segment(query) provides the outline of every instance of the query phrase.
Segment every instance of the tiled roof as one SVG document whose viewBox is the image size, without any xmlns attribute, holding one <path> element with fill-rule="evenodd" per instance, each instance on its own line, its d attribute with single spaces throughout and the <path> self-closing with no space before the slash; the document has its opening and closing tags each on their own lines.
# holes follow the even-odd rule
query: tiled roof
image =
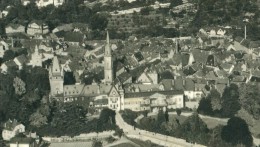
<svg viewBox="0 0 260 147">
<path fill-rule="evenodd" d="M 26 63 L 27 61 L 27 59 L 25 55 L 23 55 L 25 54 L 21 55 L 17 57 L 16 57 L 18 61 L 22 64 Z"/>
<path fill-rule="evenodd" d="M 108 94 L 110 91 L 112 87 L 111 85 L 105 84 L 100 84 L 99 87 L 100 94 Z"/>
<path fill-rule="evenodd" d="M 99 94 L 99 86 L 97 85 L 85 85 L 82 91 L 81 95 L 84 96 L 95 96 Z"/>
<path fill-rule="evenodd" d="M 8 67 L 17 67 L 16 63 L 12 60 L 5 62 L 5 65 Z"/>
<path fill-rule="evenodd" d="M 191 79 L 186 78 L 185 81 L 185 85 L 184 86 L 185 90 L 190 91 L 196 90 L 195 89 L 195 84 L 193 80 Z"/>
<path fill-rule="evenodd" d="M 140 84 L 130 84 L 126 85 L 124 89 L 126 90 L 124 91 L 129 93 L 138 92 L 144 92 L 155 91 L 159 91 L 159 86 L 161 85 L 157 84 L 146 84 L 148 85 Z"/>
<path fill-rule="evenodd" d="M 64 96 L 75 96 L 80 95 L 83 89 L 84 85 L 85 84 L 81 84 L 79 85 L 65 85 L 64 88 Z"/>
<path fill-rule="evenodd" d="M 162 94 L 165 95 L 177 95 L 184 94 L 184 92 L 180 90 L 179 91 L 173 90 L 171 91 L 156 91 L 146 92 L 130 93 L 125 93 L 125 98 L 129 98 L 142 97 L 148 97 L 156 93 Z"/>
<path fill-rule="evenodd" d="M 181 56 L 182 62 L 183 67 L 184 66 L 188 65 L 190 56 L 190 54 L 182 54 Z"/>
</svg>

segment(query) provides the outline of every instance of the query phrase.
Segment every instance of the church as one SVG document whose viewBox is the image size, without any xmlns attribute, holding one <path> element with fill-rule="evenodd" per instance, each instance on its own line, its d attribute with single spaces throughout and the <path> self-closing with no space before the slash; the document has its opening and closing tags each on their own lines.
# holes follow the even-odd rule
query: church
<svg viewBox="0 0 260 147">
<path fill-rule="evenodd" d="M 90 107 L 100 110 L 107 107 L 113 110 L 118 111 L 126 109 L 130 109 L 134 111 L 145 111 L 143 110 L 157 111 L 160 109 L 171 109 L 182 108 L 185 106 L 184 97 L 184 91 L 176 90 L 164 90 L 164 85 L 143 83 L 139 84 L 132 83 L 122 84 L 125 82 L 120 80 L 113 75 L 114 71 L 112 50 L 111 49 L 109 35 L 107 31 L 106 43 L 104 53 L 104 79 L 102 83 L 98 84 L 94 82 L 90 85 L 81 84 L 71 85 L 64 85 L 64 72 L 56 56 L 53 58 L 53 62 L 49 69 L 49 78 L 51 90 L 50 95 L 51 99 L 66 103 L 73 103 L 79 105 Z M 149 89 L 147 88 L 152 86 L 158 87 Z M 129 91 L 129 87 L 136 89 Z"/>
</svg>

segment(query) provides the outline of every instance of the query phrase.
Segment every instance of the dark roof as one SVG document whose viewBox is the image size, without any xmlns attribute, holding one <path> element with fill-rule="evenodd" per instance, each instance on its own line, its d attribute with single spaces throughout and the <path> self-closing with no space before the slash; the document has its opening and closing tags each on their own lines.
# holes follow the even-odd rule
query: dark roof
<svg viewBox="0 0 260 147">
<path fill-rule="evenodd" d="M 6 66 L 9 67 L 16 67 L 17 66 L 15 62 L 12 60 L 5 62 Z"/>
<path fill-rule="evenodd" d="M 10 142 L 11 143 L 15 143 L 22 144 L 20 143 L 24 144 L 27 143 L 25 144 L 30 144 L 34 142 L 34 139 L 32 138 L 27 138 L 19 137 L 15 137 L 11 139 Z"/>
<path fill-rule="evenodd" d="M 65 33 L 64 37 L 64 41 L 71 42 L 82 42 L 84 38 L 84 34 L 77 32 L 68 32 L 66 33 Z"/>
<path fill-rule="evenodd" d="M 25 55 L 23 55 L 25 54 L 21 55 L 17 57 L 16 57 L 18 61 L 22 64 L 26 63 L 27 61 L 27 59 Z"/>
<path fill-rule="evenodd" d="M 138 62 L 139 62 L 143 60 L 144 60 L 144 58 L 141 52 L 136 52 L 134 55 Z"/>
<path fill-rule="evenodd" d="M 188 65 L 190 56 L 189 54 L 182 54 L 182 66 L 184 66 Z"/>
<path fill-rule="evenodd" d="M 94 101 L 94 104 L 97 105 L 107 105 L 108 103 L 108 99 L 98 99 Z"/>
<path fill-rule="evenodd" d="M 184 91 L 180 90 L 176 91 L 178 90 L 173 90 L 169 91 L 159 91 L 143 92 L 127 93 L 125 93 L 125 98 L 129 98 L 142 97 L 148 97 L 156 93 L 162 94 L 165 95 L 175 95 L 184 94 Z"/>
<path fill-rule="evenodd" d="M 185 86 L 184 84 L 185 90 L 191 91 L 195 90 L 195 82 L 191 79 L 185 79 Z"/>
</svg>

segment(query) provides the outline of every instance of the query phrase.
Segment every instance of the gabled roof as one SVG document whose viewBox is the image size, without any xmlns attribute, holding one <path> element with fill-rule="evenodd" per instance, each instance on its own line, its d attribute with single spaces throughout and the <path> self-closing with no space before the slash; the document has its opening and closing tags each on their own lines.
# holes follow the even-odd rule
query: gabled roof
<svg viewBox="0 0 260 147">
<path fill-rule="evenodd" d="M 157 93 L 168 96 L 173 95 L 183 95 L 184 93 L 184 91 L 180 90 L 172 90 L 170 91 L 159 91 L 143 92 L 129 93 L 125 93 L 125 98 L 133 98 L 144 97 L 148 97 L 152 95 Z"/>
<path fill-rule="evenodd" d="M 13 131 L 13 130 L 16 126 L 22 124 L 16 120 L 17 119 L 11 120 L 9 119 L 6 123 L 5 121 L 4 128 L 6 130 Z"/>
<path fill-rule="evenodd" d="M 17 57 L 15 58 L 22 64 L 23 64 L 27 62 L 27 59 L 25 55 L 23 54 Z"/>
<path fill-rule="evenodd" d="M 16 63 L 12 60 L 5 62 L 5 65 L 8 67 L 17 67 Z"/>
<path fill-rule="evenodd" d="M 181 55 L 182 61 L 182 65 L 184 66 L 188 65 L 190 57 L 190 54 L 183 54 Z"/>
<path fill-rule="evenodd" d="M 82 92 L 84 85 L 82 84 L 78 85 L 64 85 L 64 96 L 75 96 L 80 95 L 81 91 Z"/>
</svg>

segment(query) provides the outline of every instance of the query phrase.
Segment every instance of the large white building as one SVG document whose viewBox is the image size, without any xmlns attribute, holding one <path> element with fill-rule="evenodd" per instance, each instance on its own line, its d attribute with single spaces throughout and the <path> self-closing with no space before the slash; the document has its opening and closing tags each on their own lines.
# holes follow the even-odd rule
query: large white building
<svg viewBox="0 0 260 147">
<path fill-rule="evenodd" d="M 147 81 L 138 85 L 133 87 L 135 90 L 128 91 L 128 86 L 124 85 L 125 81 L 121 81 L 117 78 L 114 78 L 114 72 L 113 59 L 111 47 L 109 41 L 109 36 L 107 33 L 107 41 L 104 52 L 104 78 L 103 83 L 99 84 L 95 83 L 95 82 L 91 85 L 80 84 L 74 85 L 63 85 L 63 70 L 59 64 L 58 58 L 56 56 L 53 60 L 53 64 L 49 71 L 50 83 L 51 91 L 50 95 L 52 99 L 63 102 L 71 102 L 80 105 L 87 103 L 91 100 L 90 106 L 94 107 L 99 110 L 105 107 L 118 111 L 126 109 L 130 109 L 134 111 L 142 111 L 144 110 L 157 111 L 160 109 L 171 109 L 182 108 L 185 106 L 184 101 L 184 91 L 176 90 L 166 90 L 163 88 L 158 88 L 154 90 L 148 88 L 154 86 L 161 87 L 158 83 L 158 77 L 151 75 L 151 83 L 147 85 Z M 125 78 L 128 84 L 133 84 L 131 74 L 130 77 Z M 139 78 L 140 81 L 144 81 L 143 78 Z"/>
</svg>

